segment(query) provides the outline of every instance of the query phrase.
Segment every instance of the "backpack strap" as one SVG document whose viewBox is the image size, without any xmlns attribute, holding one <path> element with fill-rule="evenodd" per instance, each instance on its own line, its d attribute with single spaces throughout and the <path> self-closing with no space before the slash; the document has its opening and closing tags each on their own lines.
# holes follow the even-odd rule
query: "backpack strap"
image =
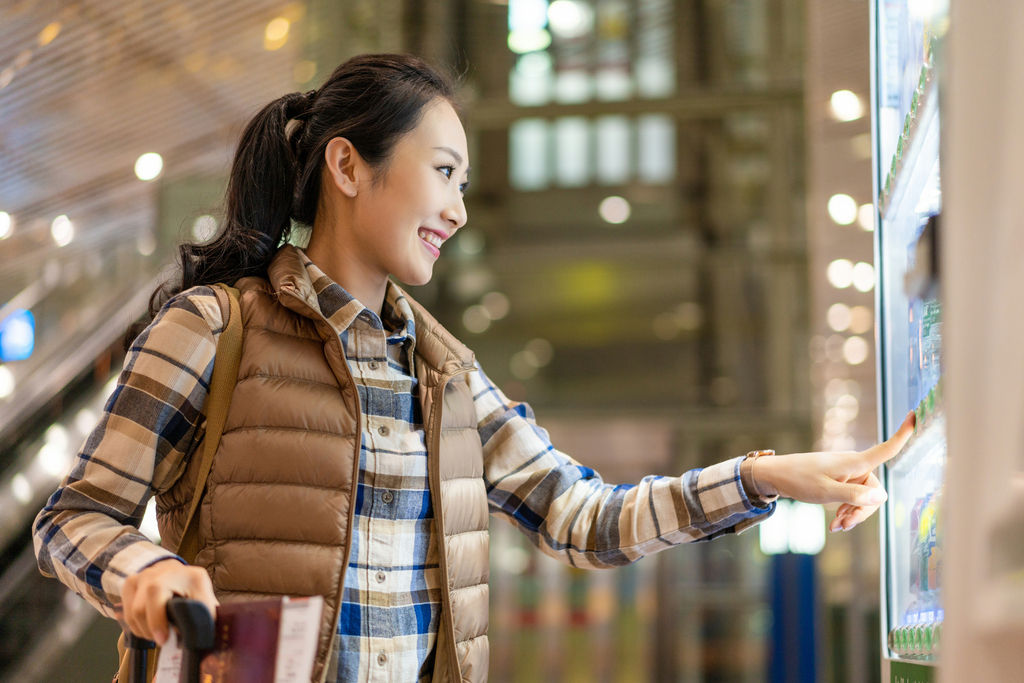
<svg viewBox="0 0 1024 683">
<path fill-rule="evenodd" d="M 175 552 L 189 564 L 193 563 L 199 551 L 198 519 L 195 514 L 203 495 L 215 452 L 219 445 L 234 388 L 237 382 L 241 354 L 242 328 L 238 290 L 220 282 L 213 287 L 222 311 L 226 312 L 224 328 L 218 341 L 209 393 L 206 402 L 207 425 L 200 469 L 185 525 L 185 529 Z M 117 644 L 120 661 L 119 673 L 114 677 L 114 683 L 128 683 L 130 678 L 129 669 L 130 655 L 127 648 L 126 637 L 122 632 Z M 159 648 L 149 652 L 146 681 L 154 681 Z"/>
<path fill-rule="evenodd" d="M 231 399 L 238 377 L 242 343 L 242 326 L 238 290 L 220 282 L 215 287 L 223 291 L 217 293 L 222 311 L 227 310 L 226 324 L 218 341 L 209 394 L 207 400 L 205 441 L 197 479 L 186 521 L 185 527 L 175 553 L 189 564 L 193 564 L 200 549 L 197 510 L 205 489 L 215 453 L 220 443 Z M 228 306 L 223 306 L 226 298 Z"/>
</svg>

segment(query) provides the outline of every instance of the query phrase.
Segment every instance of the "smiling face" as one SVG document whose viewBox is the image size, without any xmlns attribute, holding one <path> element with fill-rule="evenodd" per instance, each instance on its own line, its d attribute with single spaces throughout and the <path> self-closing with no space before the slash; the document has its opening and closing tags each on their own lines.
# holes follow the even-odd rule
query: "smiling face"
<svg viewBox="0 0 1024 683">
<path fill-rule="evenodd" d="M 465 131 L 453 107 L 445 100 L 439 98 L 425 108 L 419 125 L 399 140 L 384 175 L 374 185 L 370 180 L 373 174 L 347 141 L 337 137 L 329 144 L 327 154 L 334 186 L 330 190 L 338 201 L 331 211 L 338 217 L 334 242 L 345 247 L 350 267 L 356 265 L 383 276 L 392 275 L 411 286 L 428 283 L 442 246 L 468 220 L 462 194 L 468 184 L 468 152 Z"/>
</svg>

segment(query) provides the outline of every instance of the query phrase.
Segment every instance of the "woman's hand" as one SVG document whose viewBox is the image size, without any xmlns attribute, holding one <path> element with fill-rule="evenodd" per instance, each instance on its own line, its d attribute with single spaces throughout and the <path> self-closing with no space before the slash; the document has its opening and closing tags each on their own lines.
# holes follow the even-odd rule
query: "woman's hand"
<svg viewBox="0 0 1024 683">
<path fill-rule="evenodd" d="M 874 469 L 894 456 L 901 450 L 913 432 L 915 419 L 912 411 L 897 431 L 890 439 L 862 452 L 827 452 L 794 454 L 756 459 L 752 474 L 759 489 L 809 503 L 842 503 L 829 527 L 829 531 L 849 530 L 874 513 L 887 498 L 886 492 L 873 473 Z"/>
<path fill-rule="evenodd" d="M 154 641 L 162 646 L 168 638 L 167 602 L 176 595 L 203 602 L 215 618 L 218 603 L 209 576 L 203 568 L 184 564 L 173 558 L 154 563 L 137 574 L 126 577 L 122 593 L 122 607 L 123 617 L 133 635 Z"/>
</svg>

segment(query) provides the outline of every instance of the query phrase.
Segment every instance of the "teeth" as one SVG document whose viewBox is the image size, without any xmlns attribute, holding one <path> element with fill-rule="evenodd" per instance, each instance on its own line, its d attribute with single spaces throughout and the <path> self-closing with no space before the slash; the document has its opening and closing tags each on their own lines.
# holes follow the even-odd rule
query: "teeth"
<svg viewBox="0 0 1024 683">
<path fill-rule="evenodd" d="M 442 245 L 444 240 L 434 233 L 426 230 L 421 230 L 417 232 L 420 237 L 432 245 L 439 249 Z"/>
</svg>

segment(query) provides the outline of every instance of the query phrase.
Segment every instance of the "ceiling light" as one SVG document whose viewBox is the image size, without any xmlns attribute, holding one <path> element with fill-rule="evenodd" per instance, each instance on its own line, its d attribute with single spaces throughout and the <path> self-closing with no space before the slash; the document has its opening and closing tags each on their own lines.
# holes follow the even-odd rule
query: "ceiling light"
<svg viewBox="0 0 1024 683">
<path fill-rule="evenodd" d="M 844 289 L 850 286 L 853 281 L 853 266 L 852 262 L 846 259 L 838 259 L 829 264 L 827 271 L 827 277 L 830 283 L 835 287 L 840 289 Z"/>
<path fill-rule="evenodd" d="M 865 306 L 856 306 L 851 309 L 851 314 L 850 331 L 856 334 L 862 334 L 871 330 L 874 324 L 874 316 L 872 310 Z"/>
<path fill-rule="evenodd" d="M 835 223 L 842 225 L 848 225 L 852 223 L 857 219 L 858 213 L 858 208 L 856 203 L 853 198 L 845 194 L 836 194 L 829 199 L 827 207 L 830 216 Z"/>
<path fill-rule="evenodd" d="M 74 234 L 74 228 L 69 218 L 65 215 L 60 215 L 54 219 L 51 225 L 51 235 L 58 246 L 62 247 L 67 245 L 73 240 Z"/>
<path fill-rule="evenodd" d="M 521 54 L 548 49 L 551 43 L 551 37 L 549 32 L 545 29 L 524 29 L 520 30 L 509 32 L 507 44 L 510 50 L 518 54 Z"/>
<path fill-rule="evenodd" d="M 548 0 L 508 0 L 508 28 L 510 32 L 541 29 L 547 25 L 548 19 Z"/>
<path fill-rule="evenodd" d="M 599 215 L 607 222 L 613 224 L 621 224 L 628 220 L 631 212 L 631 208 L 629 203 L 626 199 L 616 196 L 611 196 L 603 199 L 599 206 Z"/>
<path fill-rule="evenodd" d="M 833 93 L 831 97 L 831 106 L 834 117 L 838 120 L 844 122 L 852 121 L 863 117 L 863 107 L 859 97 L 850 90 L 841 90 Z"/>
<path fill-rule="evenodd" d="M 146 181 L 154 180 L 162 170 L 163 164 L 162 157 L 157 153 L 151 152 L 142 154 L 137 160 L 134 167 L 135 173 L 139 179 Z"/>
<path fill-rule="evenodd" d="M 875 282 L 875 271 L 871 264 L 863 262 L 859 262 L 852 268 L 852 284 L 858 291 L 867 292 L 873 289 Z"/>
<path fill-rule="evenodd" d="M 874 227 L 875 213 L 873 204 L 864 204 L 859 207 L 857 214 L 857 223 L 866 231 L 873 231 Z"/>
<path fill-rule="evenodd" d="M 548 9 L 547 16 L 552 31 L 557 35 L 568 39 L 582 37 L 592 30 L 594 21 L 593 11 L 590 6 L 574 0 L 555 0 Z"/>
<path fill-rule="evenodd" d="M 836 303 L 829 308 L 827 314 L 827 320 L 830 327 L 835 331 L 840 332 L 845 330 L 849 327 L 851 320 L 850 308 L 846 304 Z"/>
<path fill-rule="evenodd" d="M 290 26 L 290 22 L 283 17 L 277 17 L 270 21 L 266 26 L 264 38 L 264 48 L 269 51 L 277 50 L 284 45 L 287 41 Z"/>
<path fill-rule="evenodd" d="M 862 363 L 867 358 L 869 350 L 867 342 L 861 336 L 854 336 L 847 339 L 843 345 L 843 358 L 848 364 L 855 365 Z"/>
<path fill-rule="evenodd" d="M 11 235 L 13 231 L 13 218 L 6 212 L 0 212 L 0 239 L 5 239 Z"/>
<path fill-rule="evenodd" d="M 15 379 L 12 372 L 5 366 L 0 365 L 0 400 L 9 397 L 13 392 L 16 385 Z"/>
</svg>

